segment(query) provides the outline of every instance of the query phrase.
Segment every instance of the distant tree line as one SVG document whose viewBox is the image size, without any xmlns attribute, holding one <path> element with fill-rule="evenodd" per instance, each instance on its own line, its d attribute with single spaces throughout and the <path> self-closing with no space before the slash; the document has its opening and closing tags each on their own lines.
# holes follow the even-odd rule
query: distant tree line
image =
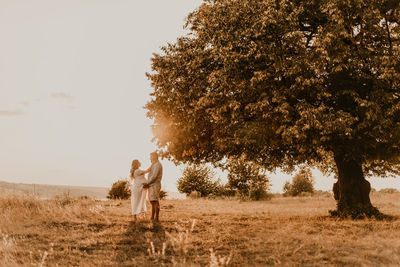
<svg viewBox="0 0 400 267">
<path fill-rule="evenodd" d="M 226 184 L 222 184 L 220 180 L 215 178 L 215 174 L 209 166 L 198 164 L 187 166 L 183 171 L 182 176 L 178 180 L 178 190 L 188 196 L 199 197 L 217 197 L 226 196 L 231 197 L 236 196 L 242 199 L 259 200 L 270 198 L 269 189 L 270 186 L 268 177 L 262 169 L 258 165 L 240 160 L 236 160 L 229 163 L 228 172 L 228 181 Z"/>
<path fill-rule="evenodd" d="M 178 180 L 178 191 L 192 197 L 216 197 L 221 196 L 238 197 L 242 199 L 257 200 L 263 200 L 271 198 L 269 179 L 261 167 L 253 163 L 246 162 L 243 160 L 236 160 L 229 163 L 227 179 L 229 181 L 225 184 L 221 184 L 220 180 L 214 178 L 215 174 L 208 166 L 202 165 L 191 165 L 186 167 L 183 171 L 182 176 Z M 316 193 L 322 194 L 314 189 L 314 180 L 310 168 L 301 168 L 294 176 L 291 182 L 287 181 L 283 187 L 283 196 L 310 196 Z"/>
</svg>

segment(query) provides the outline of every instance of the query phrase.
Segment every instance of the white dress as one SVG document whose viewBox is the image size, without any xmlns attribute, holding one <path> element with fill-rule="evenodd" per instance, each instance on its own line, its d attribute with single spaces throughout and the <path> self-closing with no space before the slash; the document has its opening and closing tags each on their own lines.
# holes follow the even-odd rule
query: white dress
<svg viewBox="0 0 400 267">
<path fill-rule="evenodd" d="M 134 178 L 132 182 L 131 180 L 131 197 L 132 215 L 135 215 L 146 211 L 146 199 L 147 189 L 143 189 L 143 183 L 146 183 L 147 181 L 144 174 L 142 170 L 137 169 L 134 173 Z"/>
</svg>

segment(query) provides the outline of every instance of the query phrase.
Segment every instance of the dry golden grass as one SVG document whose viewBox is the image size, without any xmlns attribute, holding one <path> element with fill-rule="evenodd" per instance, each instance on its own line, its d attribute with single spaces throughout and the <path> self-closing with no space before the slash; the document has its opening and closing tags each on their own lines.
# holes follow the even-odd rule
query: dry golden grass
<svg viewBox="0 0 400 267">
<path fill-rule="evenodd" d="M 161 202 L 161 223 L 153 225 L 148 221 L 148 217 L 142 216 L 136 224 L 130 220 L 130 201 L 99 201 L 62 196 L 55 199 L 41 200 L 32 196 L 1 196 L 0 201 L 0 264 L 4 266 L 183 266 L 263 266 L 267 265 L 294 266 L 398 266 L 400 262 L 400 220 L 383 221 L 369 220 L 338 220 L 328 216 L 328 210 L 336 207 L 332 198 L 275 198 L 269 201 L 259 202 L 243 202 L 236 200 L 166 200 Z M 400 194 L 372 194 L 372 202 L 384 213 L 396 216 L 400 216 Z"/>
</svg>

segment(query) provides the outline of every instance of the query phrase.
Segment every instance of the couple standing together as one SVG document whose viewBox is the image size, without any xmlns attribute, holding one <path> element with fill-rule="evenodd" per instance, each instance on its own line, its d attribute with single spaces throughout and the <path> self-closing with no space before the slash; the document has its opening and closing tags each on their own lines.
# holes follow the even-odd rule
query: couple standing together
<svg viewBox="0 0 400 267">
<path fill-rule="evenodd" d="M 146 194 L 148 191 L 148 198 L 151 204 L 151 221 L 159 221 L 159 215 L 160 207 L 159 202 L 161 186 L 162 172 L 162 166 L 158 159 L 158 154 L 154 152 L 150 154 L 151 166 L 147 170 L 143 170 L 139 169 L 141 164 L 137 159 L 133 160 L 131 167 L 130 175 L 131 183 L 131 197 L 132 213 L 136 222 L 137 218 L 137 214 L 139 214 L 146 211 Z M 147 180 L 145 174 L 149 173 Z"/>
</svg>

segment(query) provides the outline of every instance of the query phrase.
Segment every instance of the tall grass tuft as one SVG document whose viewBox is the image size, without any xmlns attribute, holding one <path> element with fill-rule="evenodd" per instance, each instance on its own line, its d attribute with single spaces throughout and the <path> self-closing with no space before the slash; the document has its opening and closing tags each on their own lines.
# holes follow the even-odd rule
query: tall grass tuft
<svg viewBox="0 0 400 267">
<path fill-rule="evenodd" d="M 156 249 L 153 242 L 149 241 L 149 248 L 147 249 L 150 260 L 154 261 L 160 264 L 165 263 L 172 263 L 173 266 L 197 266 L 200 257 L 197 253 L 194 243 L 195 243 L 194 230 L 196 223 L 196 219 L 193 219 L 189 228 L 175 223 L 175 227 L 176 231 L 170 232 L 164 232 L 167 237 L 166 242 L 163 242 L 161 249 Z M 210 258 L 206 266 L 215 267 L 229 266 L 232 258 L 232 252 L 227 256 L 217 255 L 211 247 L 210 252 Z"/>
</svg>

